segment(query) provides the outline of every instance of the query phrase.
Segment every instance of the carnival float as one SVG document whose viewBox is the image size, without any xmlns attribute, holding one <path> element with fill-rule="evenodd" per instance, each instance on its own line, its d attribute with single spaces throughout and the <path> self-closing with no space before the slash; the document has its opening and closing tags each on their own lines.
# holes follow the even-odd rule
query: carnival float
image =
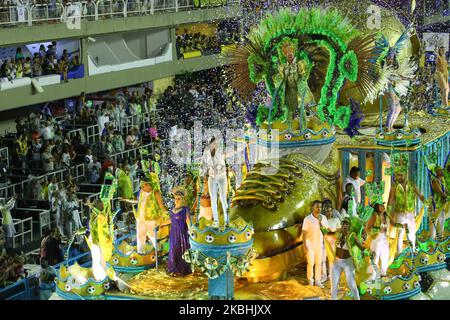
<svg viewBox="0 0 450 320">
<path fill-rule="evenodd" d="M 164 265 L 166 250 L 158 245 L 160 239 L 168 239 L 161 227 L 170 226 L 164 205 L 159 201 L 160 191 L 158 176 L 143 158 L 140 195 L 135 202 L 136 234 L 130 242 L 114 239 L 113 212 L 109 204 L 113 196 L 115 182 L 105 186 L 99 203 L 92 206 L 89 242 L 93 258 L 92 268 L 62 267 L 57 279 L 58 295 L 65 299 L 84 298 L 149 299 L 156 298 L 223 299 L 270 298 L 303 299 L 307 297 L 325 297 L 324 290 L 309 290 L 296 273 L 305 260 L 302 225 L 315 200 L 330 199 L 335 209 L 340 205 L 344 178 L 348 176 L 351 167 L 359 167 L 366 185 L 359 205 L 351 201 L 357 216 L 350 216 L 350 234 L 366 248 L 361 249 L 352 242 L 347 244 L 356 272 L 356 282 L 361 299 L 442 299 L 450 296 L 446 287 L 450 278 L 446 263 L 450 254 L 449 205 L 448 191 L 450 179 L 450 136 L 449 119 L 442 110 L 440 117 L 421 111 L 413 112 L 409 98 L 417 67 L 418 40 L 412 23 L 405 26 L 389 12 L 382 12 L 388 26 L 376 32 L 370 30 L 358 19 L 353 19 L 339 8 L 301 8 L 297 11 L 284 9 L 264 17 L 246 36 L 242 44 L 228 51 L 223 58 L 229 65 L 225 80 L 242 102 L 251 102 L 257 92 L 267 98 L 255 108 L 246 111 L 252 120 L 244 137 L 238 141 L 244 148 L 246 159 L 252 155 L 255 160 L 253 165 L 244 166 L 244 180 L 228 199 L 229 205 L 212 205 L 207 180 L 196 179 L 198 208 L 193 209 L 194 218 L 189 219 L 189 246 L 182 255 L 194 273 L 172 279 L 157 265 Z M 386 204 L 386 215 L 392 221 L 385 232 L 388 248 L 385 257 L 388 269 L 380 273 L 380 263 L 370 250 L 382 227 L 375 209 Z M 326 241 L 327 257 L 331 263 L 336 257 L 332 245 Z M 403 215 L 406 211 L 411 215 L 407 222 Z M 93 262 L 100 252 L 100 263 Z M 108 292 L 113 281 L 115 289 Z M 356 298 L 346 294 L 343 299 Z M 120 280 L 126 274 L 126 281 Z"/>
</svg>

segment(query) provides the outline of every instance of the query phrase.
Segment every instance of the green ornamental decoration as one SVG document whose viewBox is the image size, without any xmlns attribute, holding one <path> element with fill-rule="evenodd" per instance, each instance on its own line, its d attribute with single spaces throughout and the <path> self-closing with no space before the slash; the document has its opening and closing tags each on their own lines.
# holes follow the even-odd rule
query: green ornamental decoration
<svg viewBox="0 0 450 320">
<path fill-rule="evenodd" d="M 248 272 L 251 265 L 257 255 L 253 248 L 250 248 L 245 255 L 233 256 L 229 252 L 217 258 L 207 256 L 198 250 L 188 249 L 183 255 L 184 260 L 191 265 L 192 271 L 197 267 L 210 279 L 215 279 L 219 277 L 230 267 L 234 274 L 239 277 Z"/>
<path fill-rule="evenodd" d="M 358 78 L 358 72 L 359 62 L 357 54 L 349 48 L 349 43 L 359 36 L 359 32 L 355 29 L 348 19 L 344 17 L 336 10 L 310 9 L 301 9 L 297 14 L 287 10 L 282 10 L 278 14 L 267 16 L 258 27 L 250 32 L 248 39 L 251 44 L 252 48 L 247 60 L 250 81 L 257 84 L 264 80 L 267 89 L 272 99 L 272 107 L 262 106 L 258 109 L 257 124 L 278 120 L 283 121 L 292 121 L 292 108 L 298 108 L 298 98 L 301 94 L 301 90 L 309 80 L 311 72 L 317 72 L 314 55 L 317 50 L 324 50 L 328 56 L 328 64 L 325 68 L 325 78 L 317 108 L 317 116 L 322 120 L 346 129 L 352 112 L 349 106 L 338 106 L 338 96 L 345 80 L 355 82 Z M 286 77 L 280 76 L 280 71 L 290 67 L 294 71 L 290 71 L 298 84 L 291 85 Z M 288 56 L 295 58 L 289 67 Z"/>
</svg>

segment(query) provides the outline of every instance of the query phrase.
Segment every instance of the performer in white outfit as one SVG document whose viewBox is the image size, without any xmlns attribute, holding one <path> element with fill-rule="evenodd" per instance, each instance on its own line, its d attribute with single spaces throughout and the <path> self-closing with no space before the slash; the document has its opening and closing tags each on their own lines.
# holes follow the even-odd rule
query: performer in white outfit
<svg viewBox="0 0 450 320">
<path fill-rule="evenodd" d="M 223 211 L 225 226 L 229 225 L 228 214 L 227 189 L 227 173 L 226 169 L 225 156 L 218 146 L 215 138 L 212 138 L 203 155 L 201 175 L 207 177 L 212 210 L 214 219 L 213 227 L 219 227 L 219 220 L 217 200 L 219 195 Z"/>
<path fill-rule="evenodd" d="M 13 199 L 12 197 L 7 203 L 5 198 L 0 198 L 0 211 L 2 215 L 2 227 L 4 231 L 6 239 L 6 241 L 5 248 L 9 248 L 8 249 L 13 247 L 13 238 L 15 234 L 16 233 L 11 214 L 11 210 L 14 208 L 16 201 L 17 195 L 14 195 Z"/>
<path fill-rule="evenodd" d="M 350 171 L 349 175 L 345 180 L 343 184 L 344 189 L 343 190 L 345 193 L 345 187 L 349 182 L 353 185 L 355 196 L 356 203 L 358 206 L 361 202 L 361 187 L 366 183 L 365 180 L 361 179 L 360 176 L 360 169 L 357 167 L 352 167 Z"/>
<path fill-rule="evenodd" d="M 330 232 L 324 234 L 325 239 L 329 242 L 334 251 L 335 245 L 336 237 L 336 233 L 341 227 L 341 221 L 339 217 L 335 216 L 335 209 L 333 208 L 331 200 L 325 198 L 322 204 L 323 206 L 323 212 L 327 219 L 328 224 L 330 228 Z M 327 273 L 327 262 L 326 264 L 327 258 L 326 251 L 324 245 L 322 256 L 322 282 L 326 281 L 329 275 L 331 277 L 332 264 L 330 260 L 328 267 L 329 273 Z"/>
<path fill-rule="evenodd" d="M 321 214 L 322 209 L 322 205 L 321 201 L 315 200 L 313 203 L 312 213 L 306 217 L 303 221 L 302 231 L 303 245 L 307 260 L 307 277 L 310 286 L 315 285 L 323 289 L 324 287 L 321 281 L 322 269 L 322 259 L 324 244 L 324 240 L 321 228 L 322 227 L 329 230 L 330 228 L 326 217 Z"/>
<path fill-rule="evenodd" d="M 331 296 L 332 300 L 338 300 L 337 297 L 340 279 L 342 273 L 344 271 L 348 288 L 350 289 L 355 300 L 360 300 L 359 293 L 356 283 L 355 276 L 355 267 L 350 251 L 353 244 L 358 246 L 364 252 L 364 246 L 359 242 L 354 233 L 350 234 L 350 219 L 347 217 L 342 220 L 342 229 L 338 232 L 335 244 L 336 247 L 335 252 L 335 258 L 331 268 L 331 278 L 332 282 L 331 289 Z"/>
<path fill-rule="evenodd" d="M 388 215 L 385 211 L 385 208 L 383 204 L 375 204 L 374 208 L 374 212 L 367 222 L 365 229 L 366 234 L 370 236 L 371 240 L 370 245 L 370 250 L 374 256 L 374 262 L 378 267 L 380 271 L 380 274 L 382 277 L 386 275 L 389 263 L 389 244 L 387 234 L 390 224 L 390 220 Z M 375 280 L 377 276 L 376 270 L 371 270 L 371 280 Z"/>
</svg>

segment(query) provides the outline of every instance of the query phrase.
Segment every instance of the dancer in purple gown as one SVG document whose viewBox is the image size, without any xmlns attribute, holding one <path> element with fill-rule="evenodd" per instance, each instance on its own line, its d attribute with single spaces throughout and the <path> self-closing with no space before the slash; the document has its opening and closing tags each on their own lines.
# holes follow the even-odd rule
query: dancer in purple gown
<svg viewBox="0 0 450 320">
<path fill-rule="evenodd" d="M 188 229 L 186 219 L 189 219 L 189 214 L 190 210 L 186 205 L 186 197 L 187 199 L 186 191 L 178 189 L 179 190 L 174 191 L 175 201 L 175 209 L 170 212 L 171 226 L 169 237 L 170 247 L 167 268 L 168 272 L 173 276 L 180 275 L 186 275 L 192 273 L 191 266 L 183 260 L 182 256 L 190 247 Z"/>
</svg>

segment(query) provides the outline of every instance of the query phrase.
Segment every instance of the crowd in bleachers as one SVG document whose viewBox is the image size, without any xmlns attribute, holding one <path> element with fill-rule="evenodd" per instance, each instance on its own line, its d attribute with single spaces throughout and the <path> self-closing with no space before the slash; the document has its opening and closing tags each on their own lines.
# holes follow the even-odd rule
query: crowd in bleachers
<svg viewBox="0 0 450 320">
<path fill-rule="evenodd" d="M 182 34 L 177 36 L 176 43 L 179 57 L 182 57 L 185 52 L 201 51 L 203 56 L 204 55 L 221 53 L 221 46 L 224 45 L 237 44 L 240 40 L 238 26 L 236 23 L 230 23 L 223 26 L 218 27 L 217 33 L 210 35 L 203 34 L 200 32 L 191 33 L 185 28 Z"/>
<path fill-rule="evenodd" d="M 35 52 L 33 56 L 27 56 L 22 52 L 22 48 L 17 48 L 15 56 L 0 60 L 0 78 L 5 78 L 11 81 L 15 79 L 19 79 L 25 77 L 37 77 L 45 75 L 60 74 L 64 81 L 68 82 L 68 72 L 75 69 L 80 66 L 80 60 L 78 55 L 70 56 L 65 48 L 62 53 L 58 54 L 57 44 L 54 40 L 51 45 L 46 46 L 42 44 L 40 45 L 39 52 Z"/>
</svg>

